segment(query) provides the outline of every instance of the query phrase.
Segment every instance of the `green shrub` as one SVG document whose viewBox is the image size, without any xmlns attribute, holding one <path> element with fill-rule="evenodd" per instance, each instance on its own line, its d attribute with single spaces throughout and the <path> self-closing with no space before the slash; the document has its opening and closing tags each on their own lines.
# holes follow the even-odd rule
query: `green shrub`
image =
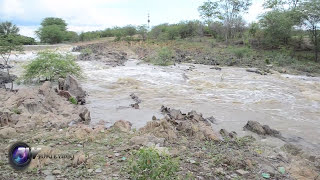
<svg viewBox="0 0 320 180">
<path fill-rule="evenodd" d="M 232 48 L 231 51 L 238 59 L 242 59 L 242 58 L 250 55 L 251 53 L 251 49 L 250 49 L 246 47 L 242 47 L 240 48 Z"/>
<path fill-rule="evenodd" d="M 151 62 L 156 65 L 165 66 L 167 66 L 173 64 L 172 57 L 173 59 L 174 54 L 172 50 L 166 47 L 164 47 L 160 49 L 157 53 L 156 58 L 155 56 Z"/>
<path fill-rule="evenodd" d="M 92 49 L 88 48 L 83 49 L 81 51 L 81 55 L 91 55 L 93 53 Z"/>
<path fill-rule="evenodd" d="M 268 59 L 269 59 L 275 64 L 281 67 L 287 66 L 290 65 L 296 61 L 295 59 L 288 55 L 282 52 L 268 52 L 267 55 Z"/>
<path fill-rule="evenodd" d="M 78 103 L 77 99 L 73 97 L 70 97 L 69 100 L 72 104 L 77 105 Z"/>
<path fill-rule="evenodd" d="M 150 179 L 154 180 L 171 179 L 177 179 L 177 175 L 176 172 L 178 171 L 179 163 L 177 159 L 172 159 L 169 155 L 161 154 L 156 150 L 152 148 L 143 148 L 138 151 L 134 152 L 132 157 L 128 160 L 127 169 L 128 174 L 129 174 L 131 179 L 142 180 Z"/>
<path fill-rule="evenodd" d="M 15 107 L 11 110 L 11 111 L 16 114 L 21 114 L 23 112 L 21 110 Z"/>
<path fill-rule="evenodd" d="M 25 81 L 23 82 L 29 82 L 35 79 L 39 80 L 38 81 L 42 80 L 46 80 L 53 81 L 58 79 L 59 78 L 65 78 L 68 74 L 73 75 L 77 77 L 82 77 L 82 72 L 80 66 L 74 61 L 75 57 L 70 54 L 65 54 L 65 55 L 52 51 L 45 50 L 47 51 L 42 51 L 37 54 L 37 58 L 30 63 L 24 67 L 25 69 L 22 79 Z"/>
</svg>

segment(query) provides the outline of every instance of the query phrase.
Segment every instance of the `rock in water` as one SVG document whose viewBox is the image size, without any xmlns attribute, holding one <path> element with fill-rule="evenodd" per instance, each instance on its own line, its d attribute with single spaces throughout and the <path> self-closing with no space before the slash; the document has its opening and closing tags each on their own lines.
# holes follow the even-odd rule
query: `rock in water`
<svg viewBox="0 0 320 180">
<path fill-rule="evenodd" d="M 86 93 L 79 84 L 78 82 L 73 76 L 69 75 L 68 75 L 65 80 L 63 88 L 64 90 L 69 92 L 72 95 L 82 104 L 86 103 L 85 102 L 85 99 Z"/>
<path fill-rule="evenodd" d="M 263 125 L 263 127 L 259 122 L 255 121 L 248 121 L 246 125 L 244 127 L 245 130 L 248 130 L 256 133 L 260 135 L 267 135 L 277 137 L 282 137 L 279 131 L 272 129 L 267 125 Z"/>
<path fill-rule="evenodd" d="M 88 124 L 91 120 L 90 112 L 87 108 L 83 107 L 85 108 L 82 108 L 81 113 L 79 115 L 82 121 L 83 121 Z"/>
<path fill-rule="evenodd" d="M 244 129 L 254 132 L 261 135 L 265 135 L 266 133 L 262 126 L 259 122 L 255 121 L 248 121 L 246 125 L 245 124 Z"/>
</svg>

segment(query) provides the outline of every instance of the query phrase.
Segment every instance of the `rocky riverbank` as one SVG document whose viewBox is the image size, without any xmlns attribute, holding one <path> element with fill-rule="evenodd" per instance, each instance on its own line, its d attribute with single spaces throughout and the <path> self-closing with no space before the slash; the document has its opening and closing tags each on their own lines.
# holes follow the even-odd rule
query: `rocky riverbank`
<svg viewBox="0 0 320 180">
<path fill-rule="evenodd" d="M 93 127 L 89 125 L 90 119 L 90 114 L 86 108 L 80 105 L 75 105 L 71 103 L 64 97 L 58 95 L 57 90 L 51 83 L 45 82 L 40 88 L 22 89 L 17 92 L 10 92 L 0 89 L 1 110 L 0 151 L 1 155 L 0 164 L 0 179 L 91 179 L 130 179 L 130 174 L 126 171 L 129 159 L 139 158 L 133 153 L 142 148 L 151 147 L 160 153 L 164 153 L 177 160 L 179 168 L 175 174 L 181 179 L 188 178 L 197 179 L 319 179 L 320 161 L 319 157 L 315 157 L 304 153 L 293 145 L 287 144 L 281 148 L 276 148 L 261 144 L 251 136 L 238 137 L 236 132 L 230 132 L 221 129 L 220 134 L 212 130 L 214 117 L 205 118 L 200 114 L 194 111 L 183 113 L 179 110 L 161 107 L 161 111 L 164 115 L 163 120 L 153 116 L 146 126 L 138 130 L 131 128 L 132 124 L 124 120 L 119 120 L 111 128 L 106 128 L 103 121 Z M 42 147 L 40 154 L 55 154 L 64 153 L 75 154 L 74 159 L 34 159 L 26 172 L 14 172 L 8 164 L 7 159 L 7 153 L 9 145 L 16 141 L 23 141 L 34 147 Z M 281 133 L 266 126 L 249 122 L 245 127 L 250 130 L 262 135 L 272 135 L 277 136 Z"/>
<path fill-rule="evenodd" d="M 114 67 L 117 66 L 123 66 L 126 61 L 131 58 L 136 58 L 135 53 L 134 53 L 128 48 L 124 45 L 120 44 L 113 43 L 115 44 L 109 43 L 100 43 L 84 45 L 77 46 L 72 49 L 73 52 L 80 52 L 80 55 L 78 56 L 78 60 L 83 61 L 98 61 L 106 63 L 106 65 L 109 65 Z"/>
<path fill-rule="evenodd" d="M 277 131 L 278 127 L 267 123 L 260 124 L 258 120 L 239 123 L 245 130 L 253 132 L 255 136 L 239 135 L 239 131 L 233 131 L 228 128 L 217 130 L 217 120 L 216 115 L 207 118 L 197 111 L 183 112 L 174 105 L 169 107 L 157 105 L 155 112 L 162 112 L 162 117 L 150 115 L 149 120 L 142 128 L 137 129 L 125 118 L 119 118 L 111 127 L 104 121 L 97 123 L 90 123 L 92 114 L 87 108 L 91 101 L 87 102 L 87 94 L 78 81 L 69 76 L 65 79 L 59 79 L 58 86 L 47 81 L 41 87 L 26 88 L 13 92 L 0 89 L 0 179 L 134 179 L 130 170 L 131 164 L 141 158 L 137 151 L 150 148 L 159 153 L 160 159 L 171 159 L 179 165 L 174 172 L 177 179 L 320 179 L 320 157 L 304 151 L 290 140 L 283 136 L 282 131 Z M 230 84 L 237 84 L 233 81 L 229 84 L 224 76 L 219 77 L 219 82 L 208 82 L 197 78 L 204 75 L 198 73 L 196 65 L 190 65 L 188 69 L 182 69 L 183 77 L 179 78 L 179 73 L 166 69 L 157 70 L 153 67 L 139 66 L 145 72 L 157 72 L 149 76 L 162 74 L 154 81 L 143 81 L 137 77 L 145 77 L 149 75 L 130 74 L 131 79 L 119 76 L 123 79 L 117 79 L 117 74 L 112 74 L 115 78 L 115 82 L 108 84 L 108 92 L 102 91 L 107 83 L 96 76 L 93 84 L 104 82 L 103 86 L 95 86 L 100 100 L 104 92 L 116 97 L 116 102 L 120 99 L 112 90 L 116 91 L 129 90 L 122 93 L 135 104 L 125 101 L 126 109 L 143 112 L 148 105 L 159 104 L 148 102 L 150 98 L 161 99 L 164 94 L 175 101 L 174 96 L 178 96 L 185 92 L 170 86 L 168 91 L 165 86 L 157 87 L 168 82 L 164 77 L 176 78 L 174 82 L 195 94 L 195 92 L 201 95 L 210 93 L 206 88 L 213 89 L 217 87 L 223 87 L 223 94 L 229 93 L 228 86 L 233 93 L 237 88 Z M 81 45 L 73 50 L 81 53 L 78 61 L 98 61 L 109 67 L 121 68 L 127 60 L 138 56 L 125 46 L 105 43 L 103 44 Z M 69 154 L 74 155 L 74 159 L 34 159 L 26 172 L 16 172 L 9 166 L 7 158 L 9 146 L 17 141 L 23 141 L 33 147 L 42 147 L 40 155 Z M 262 139 L 269 136 L 284 142 L 283 146 L 271 146 Z M 198 100 L 205 101 L 208 99 L 192 99 L 188 102 L 187 95 L 182 94 L 183 101 L 183 105 L 191 104 Z M 264 72 L 250 70 L 254 75 L 255 83 Z M 212 69 L 208 67 L 200 72 L 225 71 L 216 67 Z M 147 96 L 149 87 L 152 92 L 156 92 L 161 97 Z M 126 70 L 131 73 L 136 70 L 134 65 Z M 147 159 L 145 166 L 151 164 L 153 159 Z M 220 111 L 210 106 L 210 111 Z M 116 69 L 120 71 L 123 76 L 123 69 Z M 240 94 L 245 94 L 243 87 Z M 227 101 L 229 105 L 236 103 Z M 102 98 L 102 104 L 107 102 Z M 84 50 L 90 48 L 92 52 Z M 195 74 L 197 79 L 192 79 Z M 107 75 L 109 79 L 114 77 Z M 232 80 L 236 77 L 228 77 Z M 122 108 L 116 107 L 117 111 Z M 75 101 L 69 99 L 74 97 Z"/>
</svg>

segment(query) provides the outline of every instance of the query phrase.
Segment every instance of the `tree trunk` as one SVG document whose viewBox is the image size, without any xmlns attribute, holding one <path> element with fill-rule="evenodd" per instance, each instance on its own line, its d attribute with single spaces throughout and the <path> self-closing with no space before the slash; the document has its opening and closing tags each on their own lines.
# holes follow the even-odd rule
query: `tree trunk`
<svg viewBox="0 0 320 180">
<path fill-rule="evenodd" d="M 9 69 L 8 64 L 8 60 L 5 60 L 5 65 L 6 67 L 9 80 L 10 83 L 11 81 L 11 87 L 10 89 L 12 92 L 13 88 L 13 82 L 11 78 Z"/>
<path fill-rule="evenodd" d="M 11 81 L 11 87 L 10 89 L 12 92 L 13 88 L 13 80 L 12 80 L 10 75 L 9 68 L 7 66 L 7 71 L 9 79 L 10 83 Z"/>
<path fill-rule="evenodd" d="M 315 61 L 318 62 L 318 39 L 317 35 L 318 37 L 317 33 L 317 29 L 315 26 L 314 30 L 315 30 L 314 34 L 315 38 L 315 48 L 314 46 L 315 50 L 314 48 L 315 54 Z"/>
</svg>

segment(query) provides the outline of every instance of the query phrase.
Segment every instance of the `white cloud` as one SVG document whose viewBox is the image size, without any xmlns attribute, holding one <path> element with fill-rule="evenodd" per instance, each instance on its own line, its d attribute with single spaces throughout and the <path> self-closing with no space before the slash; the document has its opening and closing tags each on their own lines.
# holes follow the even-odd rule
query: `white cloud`
<svg viewBox="0 0 320 180">
<path fill-rule="evenodd" d="M 263 13 L 264 12 L 265 12 L 264 8 L 263 7 L 263 1 L 261 0 L 256 0 L 252 2 L 254 3 L 250 6 L 248 13 L 243 16 L 244 19 L 249 23 L 256 21 L 257 21 L 259 15 Z"/>
<path fill-rule="evenodd" d="M 68 29 L 79 33 L 87 31 L 99 30 L 114 26 L 121 26 L 129 24 L 138 25 L 147 23 L 147 13 L 150 12 L 151 16 L 151 25 L 155 25 L 166 22 L 173 23 L 179 22 L 181 20 L 199 19 L 197 8 L 204 0 L 174 0 L 176 1 L 168 0 L 157 1 L 155 0 L 139 0 L 135 1 L 125 0 L 27 0 L 0 0 L 0 20 L 10 20 L 20 26 L 22 34 L 35 37 L 34 33 L 43 18 L 48 17 L 56 17 L 63 18 L 68 24 Z M 249 13 L 244 16 L 248 23 L 254 21 L 263 10 L 262 6 L 263 0 L 254 0 L 253 4 L 250 8 Z M 166 5 L 171 3 L 171 6 Z"/>
<path fill-rule="evenodd" d="M 34 38 L 36 37 L 35 32 L 39 27 L 40 26 L 19 26 L 20 32 L 18 32 L 22 35 L 30 37 L 34 37 Z"/>
<path fill-rule="evenodd" d="M 0 9 L 2 13 L 3 14 L 5 15 L 4 18 L 11 18 L 17 16 L 23 15 L 25 12 L 23 6 L 23 2 L 22 4 L 21 0 L 4 0 L 2 1 L 4 2 L 0 3 L 1 7 Z"/>
</svg>

